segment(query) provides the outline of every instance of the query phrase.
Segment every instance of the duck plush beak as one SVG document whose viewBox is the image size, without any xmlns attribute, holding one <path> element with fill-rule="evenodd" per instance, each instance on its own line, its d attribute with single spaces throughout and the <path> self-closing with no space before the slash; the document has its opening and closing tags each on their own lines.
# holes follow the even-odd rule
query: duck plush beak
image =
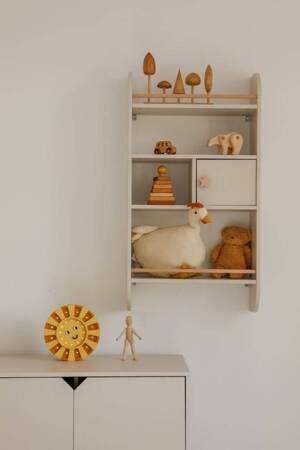
<svg viewBox="0 0 300 450">
<path fill-rule="evenodd" d="M 213 223 L 212 222 L 212 221 L 211 217 L 207 214 L 204 218 L 201 219 L 201 222 L 205 224 Z"/>
</svg>

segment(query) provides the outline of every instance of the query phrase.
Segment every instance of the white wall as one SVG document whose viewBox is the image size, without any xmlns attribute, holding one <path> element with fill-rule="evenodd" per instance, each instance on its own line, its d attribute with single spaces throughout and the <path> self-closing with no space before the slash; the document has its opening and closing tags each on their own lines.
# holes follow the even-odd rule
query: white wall
<svg viewBox="0 0 300 450">
<path fill-rule="evenodd" d="M 202 288 L 136 287 L 134 293 L 134 312 L 136 327 L 144 339 L 139 345 L 140 352 L 183 353 L 191 369 L 191 450 L 278 450 L 299 448 L 300 391 L 299 376 L 300 305 L 298 289 L 299 145 L 297 138 L 299 127 L 299 7 L 297 1 L 178 1 L 25 0 L 0 0 L 0 6 L 0 168 L 1 242 L 0 246 L 1 352 L 46 352 L 42 338 L 43 323 L 50 311 L 65 302 L 83 302 L 95 311 L 101 321 L 103 336 L 97 353 L 119 352 L 121 347 L 114 342 L 125 315 L 126 215 L 127 74 L 130 69 L 139 77 L 143 55 L 149 50 L 156 56 L 159 75 L 172 80 L 179 65 L 185 73 L 192 70 L 203 72 L 205 65 L 210 62 L 215 70 L 215 90 L 233 91 L 246 86 L 246 80 L 254 71 L 260 71 L 263 80 L 262 191 L 262 305 L 258 314 L 248 313 L 244 288 Z"/>
</svg>

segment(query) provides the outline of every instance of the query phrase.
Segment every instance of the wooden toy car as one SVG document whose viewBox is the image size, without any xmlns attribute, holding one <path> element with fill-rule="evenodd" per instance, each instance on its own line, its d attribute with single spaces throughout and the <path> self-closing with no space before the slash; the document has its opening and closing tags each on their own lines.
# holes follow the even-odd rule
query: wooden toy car
<svg viewBox="0 0 300 450">
<path fill-rule="evenodd" d="M 154 153 L 157 154 L 166 154 L 164 153 L 171 154 L 176 154 L 176 147 L 174 146 L 173 145 L 171 141 L 158 141 L 155 146 Z"/>
</svg>

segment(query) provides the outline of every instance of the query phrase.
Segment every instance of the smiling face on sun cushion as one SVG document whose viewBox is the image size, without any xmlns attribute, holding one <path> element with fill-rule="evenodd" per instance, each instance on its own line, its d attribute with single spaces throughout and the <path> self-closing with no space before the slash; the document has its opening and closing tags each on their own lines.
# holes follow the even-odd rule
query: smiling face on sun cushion
<svg viewBox="0 0 300 450">
<path fill-rule="evenodd" d="M 78 361 L 86 358 L 96 347 L 100 338 L 100 327 L 94 314 L 83 305 L 63 305 L 53 312 L 49 317 L 44 328 L 44 339 L 47 346 L 53 355 L 60 360 L 69 361 Z"/>
</svg>

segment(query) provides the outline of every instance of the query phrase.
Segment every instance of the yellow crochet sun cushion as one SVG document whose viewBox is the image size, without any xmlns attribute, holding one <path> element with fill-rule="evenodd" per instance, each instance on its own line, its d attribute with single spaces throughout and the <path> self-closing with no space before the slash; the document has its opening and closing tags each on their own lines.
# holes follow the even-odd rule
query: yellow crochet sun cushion
<svg viewBox="0 0 300 450">
<path fill-rule="evenodd" d="M 53 355 L 60 360 L 67 361 L 79 361 L 84 359 L 91 354 L 96 347 L 100 339 L 100 327 L 94 314 L 84 306 L 80 305 L 69 304 L 62 306 L 53 312 L 49 317 L 44 328 L 44 339 L 47 346 Z"/>
</svg>

